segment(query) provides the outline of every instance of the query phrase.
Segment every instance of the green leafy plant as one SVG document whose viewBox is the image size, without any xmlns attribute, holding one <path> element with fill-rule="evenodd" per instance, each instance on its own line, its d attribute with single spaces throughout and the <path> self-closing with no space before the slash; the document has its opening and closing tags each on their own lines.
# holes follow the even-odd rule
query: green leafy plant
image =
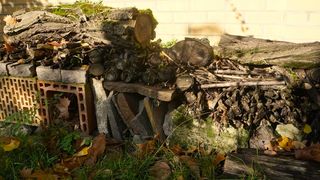
<svg viewBox="0 0 320 180">
<path fill-rule="evenodd" d="M 59 142 L 58 144 L 59 148 L 66 152 L 66 153 L 70 154 L 70 155 L 75 153 L 76 151 L 76 150 L 73 145 L 74 141 L 80 138 L 81 136 L 79 132 L 75 131 L 73 132 L 72 132 L 68 134 L 63 137 L 62 138 Z"/>
<path fill-rule="evenodd" d="M 159 45 L 163 48 L 170 48 L 174 46 L 177 42 L 179 40 L 175 39 L 172 39 L 172 40 L 162 43 Z"/>
</svg>

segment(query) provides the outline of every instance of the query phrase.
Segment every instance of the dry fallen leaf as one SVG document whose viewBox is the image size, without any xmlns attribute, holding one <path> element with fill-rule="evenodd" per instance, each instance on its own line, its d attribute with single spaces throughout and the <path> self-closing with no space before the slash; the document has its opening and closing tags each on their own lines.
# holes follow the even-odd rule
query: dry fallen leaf
<svg viewBox="0 0 320 180">
<path fill-rule="evenodd" d="M 88 146 L 83 148 L 81 150 L 75 154 L 73 155 L 77 157 L 85 156 L 89 154 L 89 150 L 91 147 L 92 146 Z"/>
<path fill-rule="evenodd" d="M 292 144 L 293 141 L 291 141 L 293 140 L 287 137 L 283 136 L 279 138 L 278 141 L 279 146 L 283 149 L 287 151 L 291 151 L 294 147 Z"/>
<path fill-rule="evenodd" d="M 59 111 L 59 118 L 66 119 L 70 118 L 69 117 L 69 110 L 70 100 L 68 98 L 64 97 L 62 98 L 60 98 L 58 104 L 57 102 L 56 107 Z"/>
<path fill-rule="evenodd" d="M 155 179 L 164 180 L 169 179 L 169 178 L 171 174 L 171 169 L 170 167 L 166 162 L 162 161 L 157 161 L 149 170 L 150 176 L 154 178 Z"/>
<path fill-rule="evenodd" d="M 91 166 L 95 164 L 99 156 L 100 156 L 104 153 L 106 146 L 106 138 L 105 134 L 102 133 L 95 137 L 92 142 L 92 146 L 89 150 L 88 158 L 85 163 L 87 165 L 91 165 Z"/>
<path fill-rule="evenodd" d="M 218 153 L 213 161 L 213 165 L 216 166 L 221 162 L 225 160 L 226 157 L 225 154 L 221 153 Z"/>
<path fill-rule="evenodd" d="M 152 139 L 154 140 L 149 140 L 146 142 L 142 144 L 136 144 L 137 149 L 136 152 L 137 157 L 142 158 L 146 155 L 153 153 L 156 149 L 156 140 Z"/>
<path fill-rule="evenodd" d="M 54 171 L 57 172 L 64 173 L 68 173 L 74 169 L 79 167 L 83 165 L 87 158 L 86 156 L 83 156 L 79 157 L 73 157 L 64 159 L 59 163 L 54 166 Z"/>
<path fill-rule="evenodd" d="M 304 133 L 306 134 L 310 134 L 312 131 L 312 129 L 310 125 L 309 124 L 305 124 L 303 130 Z"/>
<path fill-rule="evenodd" d="M 20 169 L 20 173 L 21 177 L 26 178 L 28 178 L 32 173 L 32 169 L 24 167 L 21 171 Z"/>
<path fill-rule="evenodd" d="M 200 168 L 198 162 L 193 158 L 189 156 L 183 155 L 184 156 L 180 156 L 179 159 L 180 161 L 188 166 L 191 172 L 195 175 L 197 179 L 200 179 L 201 178 L 200 173 Z"/>
<path fill-rule="evenodd" d="M 304 149 L 296 150 L 295 152 L 295 156 L 297 159 L 306 160 L 310 160 L 320 162 L 320 144 L 318 143 L 319 144 L 314 144 L 308 147 L 302 148 Z"/>
<path fill-rule="evenodd" d="M 21 177 L 25 179 L 29 179 L 46 180 L 57 180 L 62 178 L 60 177 L 59 176 L 54 174 L 54 173 L 50 171 L 36 170 L 33 172 L 32 173 L 32 169 L 24 168 L 20 171 L 20 173 Z"/>
<path fill-rule="evenodd" d="M 10 138 L 10 142 L 6 144 L 2 143 L 4 144 L 1 144 L 2 147 L 4 151 L 11 151 L 18 148 L 20 144 L 20 141 L 19 140 L 14 138 Z"/>
<path fill-rule="evenodd" d="M 3 20 L 5 21 L 6 25 L 13 26 L 17 23 L 17 19 L 11 16 L 12 15 L 9 15 L 5 16 Z"/>
</svg>

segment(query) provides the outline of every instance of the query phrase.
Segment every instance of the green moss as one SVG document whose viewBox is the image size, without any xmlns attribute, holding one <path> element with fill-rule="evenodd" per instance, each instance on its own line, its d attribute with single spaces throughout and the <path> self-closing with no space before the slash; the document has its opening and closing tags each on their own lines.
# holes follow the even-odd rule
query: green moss
<svg viewBox="0 0 320 180">
<path fill-rule="evenodd" d="M 191 128 L 193 124 L 193 117 L 188 113 L 187 106 L 185 105 L 181 105 L 173 112 L 173 116 L 172 118 L 173 124 L 175 127 L 180 126 L 185 126 L 189 128 Z"/>
<path fill-rule="evenodd" d="M 177 42 L 177 39 L 173 39 L 164 43 L 162 43 L 159 45 L 163 48 L 170 48 L 174 46 Z"/>
<path fill-rule="evenodd" d="M 76 11 L 78 10 L 76 9 L 81 9 L 82 13 L 88 16 L 92 16 L 90 15 L 109 13 L 109 12 L 111 8 L 106 6 L 103 6 L 102 1 L 98 2 L 93 2 L 86 0 L 80 0 L 82 1 L 77 1 L 73 4 L 64 4 L 51 8 L 50 12 L 57 15 L 74 18 L 78 18 L 80 16 L 79 15 Z"/>
</svg>

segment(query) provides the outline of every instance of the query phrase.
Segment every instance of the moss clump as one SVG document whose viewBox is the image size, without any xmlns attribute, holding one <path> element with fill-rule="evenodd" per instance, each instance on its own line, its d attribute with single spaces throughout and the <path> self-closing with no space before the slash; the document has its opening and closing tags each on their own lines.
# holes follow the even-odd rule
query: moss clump
<svg viewBox="0 0 320 180">
<path fill-rule="evenodd" d="M 196 120 L 188 113 L 188 109 L 184 104 L 176 109 L 173 113 L 172 118 L 173 130 L 172 134 L 169 139 L 169 145 L 172 146 L 179 145 L 184 149 L 189 149 L 193 147 L 197 147 L 200 145 L 204 145 L 210 149 L 214 149 L 220 152 L 229 152 L 241 147 L 241 148 L 248 147 L 249 135 L 248 131 L 243 128 L 223 127 L 216 123 L 212 121 L 211 117 L 205 120 Z"/>
<path fill-rule="evenodd" d="M 84 15 L 89 16 L 99 14 L 109 13 L 109 12 L 111 8 L 106 6 L 103 6 L 102 1 L 98 2 L 97 3 L 86 0 L 80 0 L 82 1 L 77 1 L 73 4 L 65 4 L 61 5 L 51 8 L 50 12 L 54 14 L 66 17 L 73 18 L 79 18 L 80 13 L 76 11 L 80 9 Z"/>
</svg>

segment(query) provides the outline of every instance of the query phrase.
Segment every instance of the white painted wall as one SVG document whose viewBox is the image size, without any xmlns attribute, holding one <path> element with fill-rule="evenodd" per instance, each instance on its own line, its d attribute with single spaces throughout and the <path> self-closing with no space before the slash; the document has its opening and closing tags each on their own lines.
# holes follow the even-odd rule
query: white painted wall
<svg viewBox="0 0 320 180">
<path fill-rule="evenodd" d="M 150 8 L 159 22 L 157 29 L 157 37 L 167 41 L 171 39 L 183 39 L 185 36 L 208 37 L 213 43 L 218 41 L 220 33 L 227 33 L 241 35 L 252 35 L 255 37 L 296 42 L 320 41 L 320 0 L 225 0 L 103 0 L 103 4 L 114 7 L 123 7 L 134 6 L 141 9 Z M 2 14 L 10 13 L 10 9 L 20 8 L 24 6 L 33 6 L 40 2 L 44 5 L 49 4 L 72 3 L 76 0 L 2 0 L 0 8 Z M 7 11 L 3 11 L 3 7 L 7 7 Z M 98 2 L 101 0 L 93 0 L 92 1 Z"/>
</svg>

